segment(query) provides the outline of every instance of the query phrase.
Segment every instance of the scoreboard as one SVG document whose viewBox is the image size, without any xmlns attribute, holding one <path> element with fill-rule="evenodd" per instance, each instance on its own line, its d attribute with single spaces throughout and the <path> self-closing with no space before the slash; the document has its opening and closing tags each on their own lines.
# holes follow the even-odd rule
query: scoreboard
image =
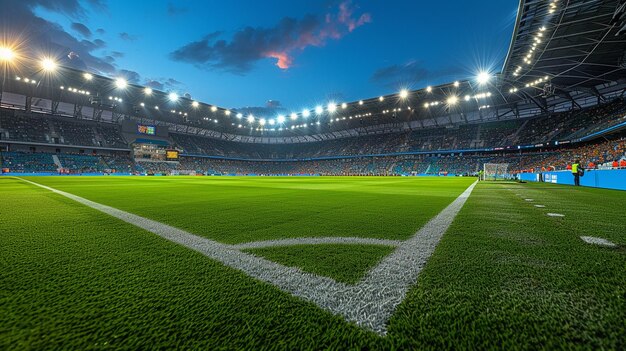
<svg viewBox="0 0 626 351">
<path fill-rule="evenodd" d="M 137 127 L 137 131 L 139 134 L 154 135 L 156 134 L 156 127 L 152 125 L 148 125 L 138 124 Z"/>
</svg>

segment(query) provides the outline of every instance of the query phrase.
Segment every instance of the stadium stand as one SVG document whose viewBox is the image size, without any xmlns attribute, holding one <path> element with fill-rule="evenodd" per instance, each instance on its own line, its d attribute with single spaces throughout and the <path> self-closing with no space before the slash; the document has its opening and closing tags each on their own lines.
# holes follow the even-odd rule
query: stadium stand
<svg viewBox="0 0 626 351">
<path fill-rule="evenodd" d="M 563 139 L 574 140 L 625 121 L 626 103 L 620 98 L 595 107 L 546 115 L 528 120 L 511 120 L 421 129 L 403 132 L 370 135 L 296 144 L 257 144 L 236 142 L 180 133 L 169 133 L 174 145 L 184 151 L 180 163 L 135 161 L 129 154 L 93 155 L 63 152 L 57 155 L 63 167 L 73 173 L 169 173 L 175 170 L 214 174 L 257 174 L 398 175 L 422 174 L 439 175 L 474 175 L 486 163 L 509 163 L 511 171 L 552 170 L 565 169 L 572 159 L 579 157 L 585 166 L 591 163 L 595 167 L 612 167 L 614 162 L 620 163 L 624 158 L 624 140 L 607 140 L 600 142 L 535 148 L 518 152 L 514 150 L 496 151 L 510 145 L 546 144 Z M 11 110 L 2 110 L 0 117 L 0 136 L 5 140 L 28 142 L 128 149 L 128 145 L 118 125 L 89 122 L 77 122 L 67 118 L 20 114 Z M 3 168 L 26 172 L 55 172 L 57 167 L 52 161 L 52 154 L 11 152 L 3 155 Z"/>
<path fill-rule="evenodd" d="M 54 161 L 51 154 L 41 153 L 32 153 L 10 152 L 2 152 L 0 156 L 2 160 L 2 168 L 9 170 L 12 172 L 25 173 L 34 173 L 57 172 L 58 167 Z"/>
</svg>

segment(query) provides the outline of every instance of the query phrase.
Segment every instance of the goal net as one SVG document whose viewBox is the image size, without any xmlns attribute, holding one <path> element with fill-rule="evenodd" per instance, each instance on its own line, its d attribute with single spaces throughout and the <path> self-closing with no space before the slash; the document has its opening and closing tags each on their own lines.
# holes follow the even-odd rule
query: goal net
<svg viewBox="0 0 626 351">
<path fill-rule="evenodd" d="M 487 180 L 491 181 L 500 180 L 510 179 L 511 177 L 508 171 L 509 163 L 485 163 L 482 178 L 482 180 Z"/>
</svg>

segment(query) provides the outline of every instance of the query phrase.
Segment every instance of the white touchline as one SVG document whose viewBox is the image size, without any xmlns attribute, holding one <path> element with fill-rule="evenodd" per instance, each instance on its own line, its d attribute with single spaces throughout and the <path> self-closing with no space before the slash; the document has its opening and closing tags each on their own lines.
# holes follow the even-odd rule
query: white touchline
<svg viewBox="0 0 626 351">
<path fill-rule="evenodd" d="M 404 299 L 407 292 L 434 251 L 439 241 L 461 209 L 477 183 L 472 184 L 450 204 L 409 239 L 400 243 L 394 252 L 384 258 L 381 263 L 368 272 L 363 280 L 355 285 L 349 285 L 327 278 L 304 272 L 296 268 L 287 267 L 259 257 L 242 252 L 231 246 L 198 236 L 174 227 L 111 207 L 94 202 L 81 197 L 21 178 L 15 178 L 48 190 L 153 233 L 163 238 L 201 253 L 228 266 L 242 271 L 252 277 L 269 283 L 286 292 L 309 301 L 360 326 L 385 335 L 388 322 L 396 308 Z"/>
</svg>

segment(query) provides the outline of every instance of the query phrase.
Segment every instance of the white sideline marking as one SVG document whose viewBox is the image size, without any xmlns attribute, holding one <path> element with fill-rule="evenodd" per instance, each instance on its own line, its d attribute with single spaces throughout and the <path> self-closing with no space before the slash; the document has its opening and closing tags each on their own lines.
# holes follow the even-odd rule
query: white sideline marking
<svg viewBox="0 0 626 351">
<path fill-rule="evenodd" d="M 304 272 L 296 268 L 287 267 L 265 259 L 239 251 L 231 246 L 198 236 L 165 224 L 88 200 L 84 198 L 21 178 L 14 178 L 48 190 L 153 233 L 163 238 L 203 254 L 228 266 L 242 271 L 252 277 L 269 283 L 286 292 L 309 301 L 360 326 L 385 336 L 387 323 L 397 307 L 404 299 L 407 292 L 434 251 L 439 241 L 461 209 L 477 183 L 473 183 L 449 205 L 433 218 L 412 237 L 401 244 L 377 266 L 367 273 L 365 278 L 356 285 L 348 285 L 331 279 Z"/>
<path fill-rule="evenodd" d="M 534 201 L 534 199 L 525 199 L 525 201 L 530 202 Z"/>
<path fill-rule="evenodd" d="M 277 247 L 301 245 L 333 244 L 354 244 L 373 245 L 390 246 L 397 247 L 403 242 L 399 240 L 353 237 L 313 237 L 311 238 L 295 238 L 250 242 L 231 245 L 232 248 L 240 250 L 245 249 L 263 248 L 270 247 Z"/>
<path fill-rule="evenodd" d="M 606 239 L 597 237 L 585 236 L 581 236 L 580 238 L 587 243 L 592 244 L 609 247 L 616 247 L 617 245 L 610 241 Z"/>
<path fill-rule="evenodd" d="M 547 206 L 543 205 L 534 205 L 535 207 L 540 208 L 544 208 Z"/>
<path fill-rule="evenodd" d="M 548 216 L 553 217 L 565 217 L 565 215 L 564 214 L 552 213 L 547 213 Z"/>
</svg>

